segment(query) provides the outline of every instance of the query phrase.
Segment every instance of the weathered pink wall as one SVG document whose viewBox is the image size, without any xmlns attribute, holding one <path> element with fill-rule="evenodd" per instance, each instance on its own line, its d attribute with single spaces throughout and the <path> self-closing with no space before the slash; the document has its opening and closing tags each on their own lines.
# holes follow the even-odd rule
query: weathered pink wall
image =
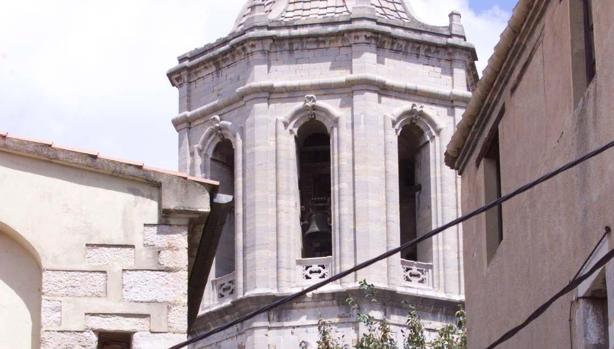
<svg viewBox="0 0 614 349">
<path fill-rule="evenodd" d="M 485 224 L 483 215 L 464 224 L 464 252 L 469 340 L 469 348 L 482 348 L 522 321 L 538 306 L 568 283 L 603 233 L 605 224 L 614 226 L 614 149 L 605 154 L 505 204 L 503 213 L 504 239 L 490 263 L 486 264 Z M 511 92 L 514 79 L 508 80 L 501 102 L 505 102 L 506 111 L 499 126 L 502 168 L 502 185 L 504 194 L 577 157 L 614 139 L 614 41 L 614 1 L 593 1 L 597 58 L 597 75 L 577 109 L 572 97 L 569 1 L 550 1 L 540 27 L 544 27 L 542 38 L 539 30 L 534 31 L 514 69 L 519 72 L 537 41 L 536 49 L 515 91 Z M 538 320 L 500 348 L 520 349 L 569 348 L 569 316 L 571 295 L 560 300 Z M 462 180 L 462 210 L 467 212 L 484 204 L 482 166 L 476 166 L 476 158 L 488 132 L 484 132 L 476 150 L 464 170 Z"/>
</svg>

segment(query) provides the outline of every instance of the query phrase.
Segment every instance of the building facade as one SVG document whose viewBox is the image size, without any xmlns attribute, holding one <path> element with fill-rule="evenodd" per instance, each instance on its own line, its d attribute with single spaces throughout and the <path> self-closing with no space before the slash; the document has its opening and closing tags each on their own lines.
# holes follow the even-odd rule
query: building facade
<svg viewBox="0 0 614 349">
<path fill-rule="evenodd" d="M 446 162 L 462 174 L 462 208 L 469 212 L 614 139 L 614 87 L 613 34 L 614 2 L 569 0 L 555 1 L 521 0 L 489 63 L 448 149 Z M 576 273 L 588 270 L 613 244 L 611 233 L 598 245 L 606 226 L 613 226 L 614 210 L 610 204 L 614 187 L 611 176 L 614 171 L 614 152 L 610 150 L 601 155 L 470 221 L 463 225 L 469 348 L 483 348 L 523 320 L 540 305 L 569 283 Z M 610 264 L 574 291 L 557 302 L 535 322 L 499 348 L 614 348 L 614 304 L 611 300 L 614 290 L 614 270 Z"/>
<path fill-rule="evenodd" d="M 459 214 L 459 178 L 444 165 L 443 151 L 468 103 L 476 79 L 474 47 L 467 43 L 459 13 L 450 13 L 449 26 L 437 27 L 419 22 L 402 0 L 247 1 L 230 35 L 179 57 L 179 64 L 167 73 L 172 84 L 178 88 L 180 113 L 173 121 L 179 135 L 179 169 L 194 176 L 220 180 L 220 193 L 234 195 L 234 209 L 221 234 L 205 290 L 198 311 L 190 321 L 193 335 L 220 325 L 260 305 L 296 291 L 375 256 L 427 232 Z M 349 315 L 350 310 L 344 301 L 348 292 L 355 292 L 361 279 L 374 284 L 386 302 L 374 310 L 376 316 L 389 319 L 397 332 L 407 313 L 406 300 L 416 306 L 431 331 L 450 321 L 463 299 L 462 229 L 456 227 L 429 241 L 335 283 L 291 305 L 269 313 L 195 345 L 206 348 L 315 348 L 318 319 L 334 321 L 350 344 L 362 330 Z"/>
<path fill-rule="evenodd" d="M 166 348 L 186 339 L 188 298 L 188 249 L 196 250 L 198 245 L 187 243 L 208 218 L 210 209 L 209 192 L 217 188 L 216 182 L 146 167 L 142 164 L 115 160 L 96 153 L 68 149 L 46 142 L 23 139 L 0 133 L 0 278 L 0 348 L 15 349 L 48 349 L 71 348 L 93 349 Z"/>
</svg>

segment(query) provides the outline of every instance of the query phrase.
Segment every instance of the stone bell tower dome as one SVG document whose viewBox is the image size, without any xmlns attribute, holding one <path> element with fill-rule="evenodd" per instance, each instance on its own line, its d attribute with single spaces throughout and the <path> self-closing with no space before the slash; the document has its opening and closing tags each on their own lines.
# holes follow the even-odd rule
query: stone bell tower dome
<svg viewBox="0 0 614 349">
<path fill-rule="evenodd" d="M 467 43 L 458 13 L 451 12 L 449 26 L 432 26 L 418 21 L 403 0 L 249 0 L 244 6 L 230 35 L 180 56 L 178 65 L 169 71 L 168 78 L 179 91 L 179 115 L 172 121 L 179 135 L 179 170 L 221 181 L 220 192 L 234 196 L 234 208 L 214 246 L 215 252 L 204 294 L 190 296 L 201 301 L 196 316 L 190 319 L 192 335 L 223 324 L 254 308 L 301 289 L 425 233 L 459 215 L 459 182 L 455 174 L 444 165 L 443 152 L 466 106 L 476 79 L 474 47 Z M 316 348 L 318 319 L 335 321 L 349 344 L 362 331 L 344 301 L 347 293 L 355 293 L 360 279 L 374 284 L 384 302 L 372 309 L 376 317 L 388 318 L 399 337 L 408 302 L 416 307 L 431 330 L 452 319 L 463 298 L 462 239 L 460 226 L 422 244 L 417 248 L 374 265 L 289 305 L 210 338 L 194 347 L 201 348 Z"/>
</svg>

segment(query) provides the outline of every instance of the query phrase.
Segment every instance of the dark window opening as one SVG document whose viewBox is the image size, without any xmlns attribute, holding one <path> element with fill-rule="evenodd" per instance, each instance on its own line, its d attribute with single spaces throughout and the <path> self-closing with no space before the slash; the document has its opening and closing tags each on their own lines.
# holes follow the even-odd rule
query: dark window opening
<svg viewBox="0 0 614 349">
<path fill-rule="evenodd" d="M 592 0 L 570 0 L 570 16 L 572 67 L 572 80 L 574 104 L 575 106 L 584 96 L 587 88 L 596 75 L 596 58 L 594 34 L 593 11 Z"/>
<path fill-rule="evenodd" d="M 98 349 L 130 349 L 132 344 L 132 333 L 110 332 L 102 332 L 98 334 Z"/>
<path fill-rule="evenodd" d="M 220 182 L 218 192 L 222 194 L 234 195 L 234 150 L 232 142 L 226 139 L 218 143 L 214 149 L 211 157 L 209 174 L 211 178 Z M 215 257 L 215 270 L 214 277 L 217 278 L 227 275 L 235 271 L 235 227 L 234 216 L 231 212 L 228 216 L 221 233 L 218 244 Z"/>
<path fill-rule="evenodd" d="M 399 202 L 400 242 L 403 244 L 412 240 L 431 229 L 430 200 L 430 153 L 429 144 L 422 130 L 414 124 L 404 127 L 398 138 Z M 401 259 L 432 263 L 430 243 L 427 241 L 401 252 Z"/>
<path fill-rule="evenodd" d="M 596 74 L 596 61 L 595 54 L 594 31 L 593 17 L 592 6 L 592 0 L 582 0 L 583 4 L 584 25 L 585 47 L 585 53 L 587 81 L 589 83 L 592 81 Z"/>
<path fill-rule="evenodd" d="M 484 168 L 484 182 L 485 204 L 489 203 L 500 198 L 502 194 L 501 177 L 501 167 L 499 141 L 499 136 L 497 131 L 491 140 L 487 150 L 482 161 Z M 486 211 L 487 256 L 489 262 L 497 248 L 504 239 L 503 230 L 503 225 L 502 206 L 499 205 Z"/>
<path fill-rule="evenodd" d="M 302 258 L 324 257 L 332 255 L 331 182 L 330 137 L 326 128 L 323 124 L 315 120 L 311 120 L 301 127 L 297 137 L 299 185 L 301 212 L 300 218 L 302 234 Z"/>
</svg>

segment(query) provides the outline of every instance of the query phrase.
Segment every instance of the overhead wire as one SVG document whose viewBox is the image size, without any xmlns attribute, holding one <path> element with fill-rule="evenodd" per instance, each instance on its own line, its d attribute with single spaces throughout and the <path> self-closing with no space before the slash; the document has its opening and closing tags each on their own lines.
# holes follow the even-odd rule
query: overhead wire
<svg viewBox="0 0 614 349">
<path fill-rule="evenodd" d="M 584 261 L 574 276 L 571 280 L 572 281 L 576 279 L 579 276 L 604 240 L 611 231 L 611 228 L 607 225 L 603 234 L 591 252 Z M 572 317 L 572 313 L 575 301 L 577 300 L 575 298 L 571 300 L 569 307 L 569 315 L 568 319 L 569 331 L 569 339 L 570 349 L 573 349 L 573 338 Z"/>
<path fill-rule="evenodd" d="M 547 301 L 540 306 L 532 313 L 520 324 L 511 329 L 504 334 L 485 349 L 493 349 L 510 339 L 531 323 L 538 318 L 555 302 L 562 297 L 576 288 L 607 264 L 611 260 L 614 258 L 614 250 L 610 250 L 608 253 L 598 260 L 592 268 L 584 274 L 576 278 Z"/>
<path fill-rule="evenodd" d="M 231 328 L 243 322 L 265 313 L 282 305 L 286 304 L 317 290 L 322 287 L 350 275 L 351 274 L 392 256 L 404 250 L 408 249 L 445 231 L 446 230 L 504 203 L 509 200 L 566 171 L 606 151 L 614 146 L 614 141 L 612 141 L 544 175 L 483 206 L 457 218 L 417 238 L 407 242 L 398 247 L 358 264 L 351 268 L 336 274 L 327 279 L 314 284 L 298 292 L 281 298 L 269 304 L 248 313 L 228 323 L 193 337 L 183 342 L 169 348 L 172 349 L 179 349 L 195 343 Z"/>
</svg>

